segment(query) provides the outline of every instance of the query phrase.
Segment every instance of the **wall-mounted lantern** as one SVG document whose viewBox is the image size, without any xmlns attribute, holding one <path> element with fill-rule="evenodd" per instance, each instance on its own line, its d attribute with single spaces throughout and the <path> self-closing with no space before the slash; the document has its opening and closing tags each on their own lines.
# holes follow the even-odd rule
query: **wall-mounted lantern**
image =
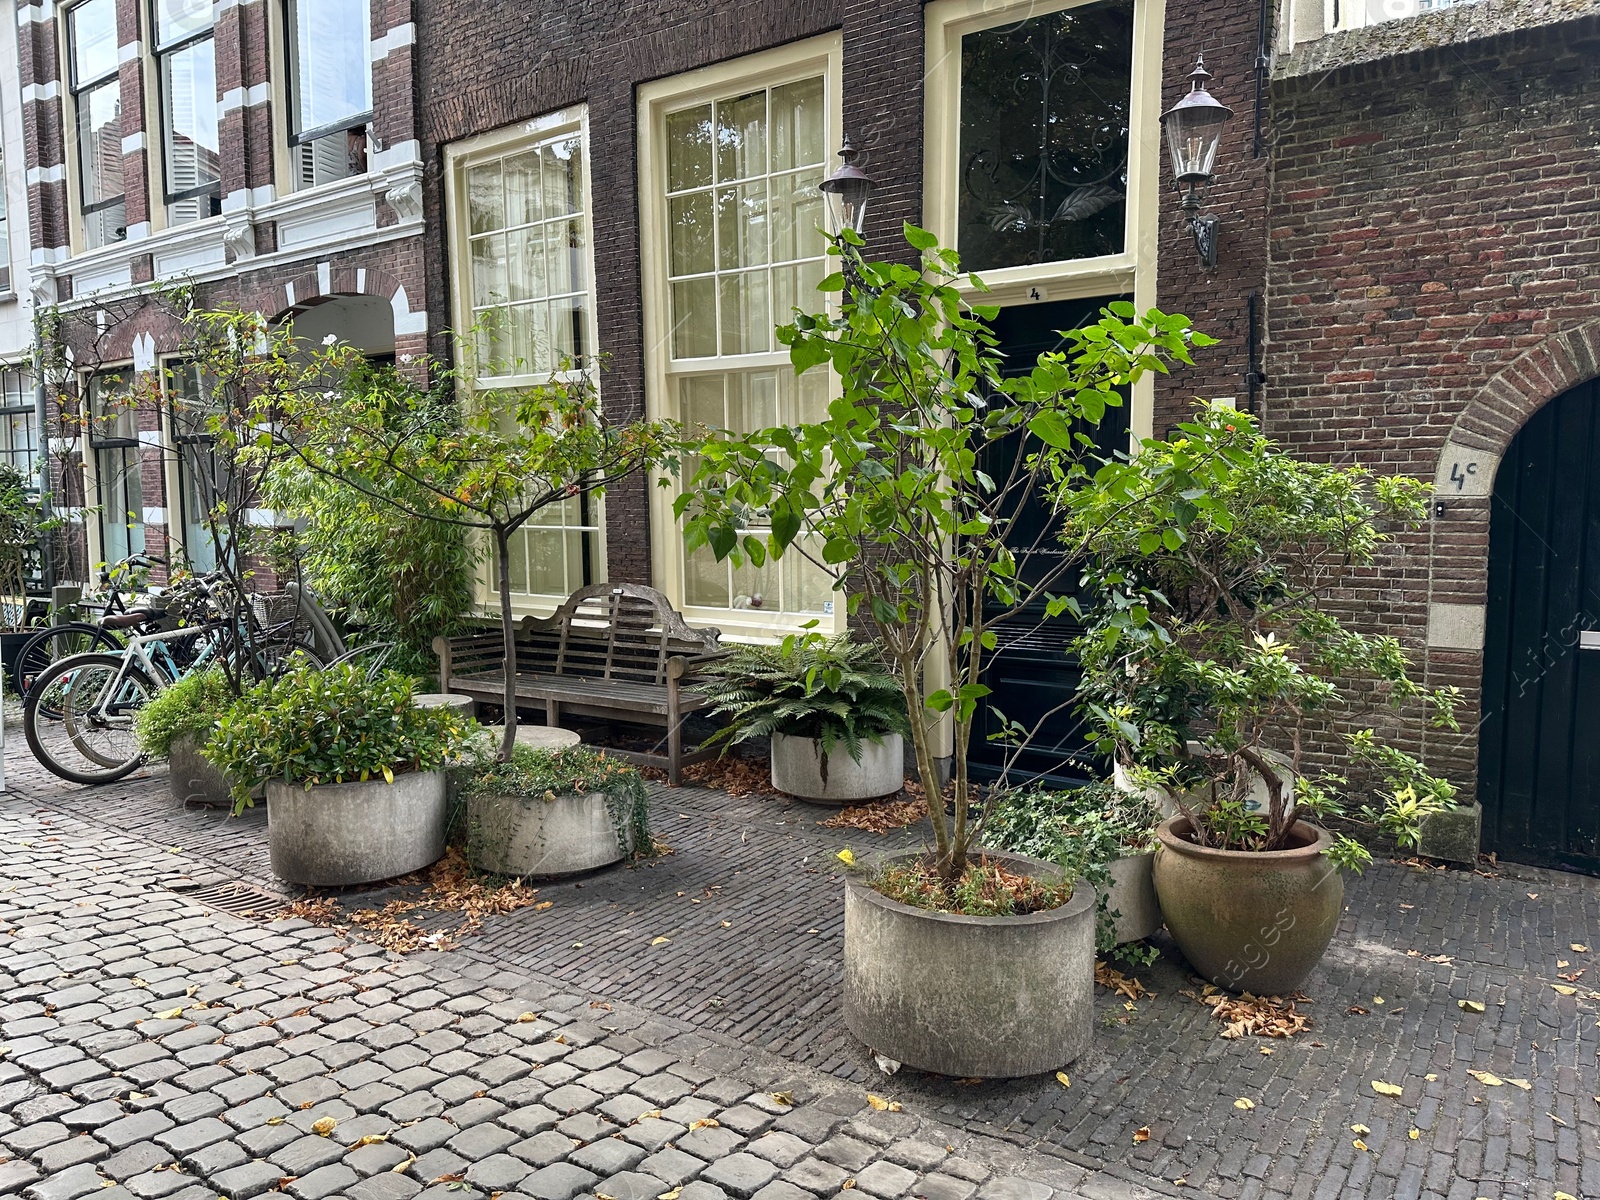
<svg viewBox="0 0 1600 1200">
<path fill-rule="evenodd" d="M 1214 98 L 1204 86 L 1211 78 L 1200 55 L 1190 76 L 1191 91 L 1161 116 L 1177 184 L 1184 189 L 1181 205 L 1195 240 L 1196 247 L 1206 268 L 1213 269 L 1217 261 L 1216 218 L 1201 215 L 1199 189 L 1212 181 L 1223 127 L 1232 110 Z"/>
</svg>

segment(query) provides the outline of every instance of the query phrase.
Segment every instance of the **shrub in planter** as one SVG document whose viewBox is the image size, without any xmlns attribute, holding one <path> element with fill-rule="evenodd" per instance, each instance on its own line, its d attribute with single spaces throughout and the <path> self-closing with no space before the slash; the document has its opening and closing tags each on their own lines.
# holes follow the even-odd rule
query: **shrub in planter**
<svg viewBox="0 0 1600 1200">
<path fill-rule="evenodd" d="M 1050 507 L 1055 482 L 1089 483 L 1098 455 L 1081 429 L 1098 421 L 1138 377 L 1188 359 L 1190 345 L 1211 343 L 1180 318 L 1118 302 L 1021 373 L 997 351 L 991 309 L 966 303 L 957 256 L 924 230 L 905 226 L 916 262 L 864 262 L 858 235 L 846 228 L 830 245 L 843 267 L 818 286 L 841 294 L 823 315 L 800 314 L 777 333 L 798 372 L 829 366 L 841 389 L 821 419 L 741 434 L 710 430 L 692 446 L 692 473 L 676 503 L 688 549 L 755 566 L 792 554 L 826 575 L 854 621 L 879 643 L 904 697 L 919 778 L 931 792 L 948 776 L 950 800 L 931 794 L 929 868 L 941 883 L 934 909 L 901 904 L 866 880 L 850 880 L 846 897 L 844 1010 L 849 1027 L 874 1049 L 926 1070 L 987 1078 L 1057 1067 L 1084 1049 L 1092 1021 L 1093 893 L 1082 887 L 1060 908 L 1020 915 L 972 916 L 952 907 L 978 852 L 982 798 L 969 773 L 971 737 L 989 688 L 985 669 L 1004 629 L 1061 617 L 1066 603 L 1053 595 L 1077 578 L 1078 565 L 1054 543 L 1065 504 Z M 1020 894 L 1036 870 L 1060 874 L 1046 863 L 1002 874 L 996 886 Z M 1035 1002 L 1046 986 L 1057 989 L 1049 1004 Z"/>
<path fill-rule="evenodd" d="M 518 744 L 509 762 L 482 759 L 461 774 L 460 787 L 467 811 L 467 857 L 477 869 L 503 875 L 551 877 L 589 871 L 650 850 L 648 794 L 637 768 L 585 745 L 543 750 Z"/>
<path fill-rule="evenodd" d="M 1204 409 L 1166 441 L 1145 441 L 1136 455 L 1101 472 L 1116 491 L 1082 498 L 1072 514 L 1089 554 L 1090 592 L 1097 598 L 1076 648 L 1083 664 L 1082 702 L 1103 750 L 1137 783 L 1163 787 L 1179 812 L 1160 827 L 1154 877 L 1168 927 L 1194 967 L 1218 985 L 1268 994 L 1296 989 L 1332 939 L 1342 904 L 1341 867 L 1359 870 L 1371 856 L 1350 836 L 1329 837 L 1312 820 L 1352 814 L 1414 848 L 1424 816 L 1452 804 L 1456 788 L 1368 727 L 1347 733 L 1343 773 L 1311 770 L 1302 756 L 1309 732 L 1320 723 L 1359 724 L 1374 710 L 1421 708 L 1437 726 L 1454 729 L 1454 688 L 1429 693 L 1410 677 L 1408 658 L 1396 638 L 1347 629 L 1327 599 L 1349 571 L 1369 567 L 1388 535 L 1380 525 L 1421 521 L 1430 489 L 1421 481 L 1294 459 L 1258 432 L 1249 416 L 1227 409 Z M 1189 477 L 1189 486 L 1175 497 L 1166 482 L 1173 473 Z M 1263 783 L 1267 794 L 1264 812 L 1246 802 Z"/>
<path fill-rule="evenodd" d="M 813 636 L 787 638 L 778 645 L 741 645 L 732 656 L 707 668 L 704 690 L 714 702 L 713 714 L 729 718 L 729 724 L 712 739 L 734 744 L 762 737 L 771 738 L 772 783 L 778 790 L 810 800 L 843 803 L 898 792 L 904 781 L 903 735 L 909 732 L 904 693 L 894 675 L 885 667 L 879 646 L 851 642 L 847 636 L 831 639 Z"/>
<path fill-rule="evenodd" d="M 1122 957 L 1147 962 L 1154 952 L 1129 945 L 1150 937 L 1162 922 L 1151 876 L 1156 828 L 1163 816 L 1159 803 L 1149 794 L 1124 790 L 1103 782 L 1068 790 L 1034 787 L 1003 790 L 988 813 L 981 835 L 986 845 L 1058 864 L 1069 874 L 1076 874 L 1097 890 L 1096 949 L 1102 954 L 1119 952 Z"/>
<path fill-rule="evenodd" d="M 371 680 L 356 663 L 320 670 L 304 666 L 249 690 L 221 717 L 206 747 L 206 756 L 234 779 L 235 811 L 251 804 L 251 789 L 265 784 L 272 868 L 279 877 L 298 884 L 333 886 L 387 879 L 425 867 L 443 855 L 447 812 L 444 768 L 457 759 L 468 733 L 468 722 L 453 709 L 415 707 L 411 678 L 391 671 Z"/>
<path fill-rule="evenodd" d="M 214 807 L 226 807 L 232 804 L 232 782 L 205 757 L 202 750 L 222 713 L 230 709 L 238 697 L 224 672 L 217 668 L 187 675 L 152 698 L 135 716 L 135 733 L 141 749 L 148 757 L 169 759 L 169 788 L 174 799 L 180 803 L 192 801 Z"/>
</svg>

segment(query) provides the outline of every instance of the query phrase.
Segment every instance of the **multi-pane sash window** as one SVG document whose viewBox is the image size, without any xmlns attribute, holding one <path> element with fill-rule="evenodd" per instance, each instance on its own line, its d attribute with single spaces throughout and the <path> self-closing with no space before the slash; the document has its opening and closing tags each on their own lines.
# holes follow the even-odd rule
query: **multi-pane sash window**
<svg viewBox="0 0 1600 1200">
<path fill-rule="evenodd" d="M 126 238 L 126 223 L 123 176 L 122 113 L 115 0 L 86 0 L 67 12 L 70 82 L 76 119 L 81 213 L 85 244 L 91 249 Z"/>
<path fill-rule="evenodd" d="M 292 159 L 298 187 L 308 187 L 367 172 L 367 126 L 372 114 L 370 26 L 368 0 L 287 0 L 290 62 Z"/>
<path fill-rule="evenodd" d="M 665 113 L 663 152 L 670 324 L 668 386 L 678 417 L 688 426 L 742 431 L 821 418 L 827 403 L 827 376 L 819 370 L 797 378 L 774 336 L 774 325 L 791 321 L 795 307 L 815 312 L 821 305 L 815 287 L 826 272 L 820 185 L 828 152 L 825 79 L 819 76 L 767 87 L 752 87 Z M 796 552 L 761 567 L 720 562 L 704 547 L 682 560 L 683 603 L 695 608 L 748 610 L 753 613 L 811 615 L 831 613 L 833 594 L 825 574 Z M 748 528 L 759 537 L 765 532 L 761 514 L 751 513 Z M 672 530 L 673 554 L 683 545 Z"/>
<path fill-rule="evenodd" d="M 220 212 L 220 165 L 217 92 L 211 0 L 155 0 L 155 49 L 160 78 L 166 207 L 169 225 L 210 217 Z"/>
<path fill-rule="evenodd" d="M 4 185 L 4 155 L 0 152 L 0 293 L 10 292 L 11 286 L 11 278 L 9 232 L 6 198 L 6 189 Z"/>
<path fill-rule="evenodd" d="M 472 161 L 463 169 L 471 265 L 471 318 L 475 328 L 479 379 L 527 375 L 546 377 L 553 371 L 583 367 L 588 353 L 589 289 L 584 156 L 581 133 L 572 131 L 492 157 Z"/>
<path fill-rule="evenodd" d="M 102 561 L 112 564 L 145 550 L 141 461 L 136 411 L 128 377 L 119 372 L 91 374 L 86 381 L 89 445 L 93 457 Z"/>
<path fill-rule="evenodd" d="M 475 362 L 477 384 L 489 388 L 541 382 L 556 375 L 593 369 L 593 311 L 585 134 L 579 109 L 549 116 L 528 136 L 494 136 L 464 148 L 452 159 L 452 238 L 463 250 L 458 278 L 458 319 Z M 551 506 L 512 536 L 509 561 L 513 599 L 528 607 L 545 610 L 580 587 L 606 579 L 600 501 L 585 494 Z M 491 561 L 486 588 L 493 595 L 499 565 Z"/>
<path fill-rule="evenodd" d="M 39 443 L 34 379 L 29 371 L 13 368 L 0 368 L 0 460 L 14 467 L 31 485 L 35 485 Z"/>
</svg>

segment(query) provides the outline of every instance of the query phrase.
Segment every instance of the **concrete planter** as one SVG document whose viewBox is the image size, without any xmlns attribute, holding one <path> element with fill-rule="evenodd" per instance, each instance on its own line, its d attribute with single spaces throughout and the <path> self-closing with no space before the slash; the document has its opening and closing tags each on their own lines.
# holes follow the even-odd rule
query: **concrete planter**
<svg viewBox="0 0 1600 1200">
<path fill-rule="evenodd" d="M 1482 807 L 1475 802 L 1471 805 L 1455 807 L 1424 817 L 1421 822 L 1421 834 L 1417 852 L 1421 856 L 1469 866 L 1476 865 L 1481 841 Z"/>
<path fill-rule="evenodd" d="M 844 1015 L 851 1032 L 871 1049 L 912 1067 L 953 1077 L 1011 1078 L 1057 1070 L 1088 1050 L 1092 1036 L 1096 896 L 1092 888 L 1079 887 L 1068 904 L 1048 912 L 1012 917 L 977 917 L 930 912 L 894 902 L 852 877 L 845 882 Z M 1060 877 L 1054 865 L 1016 855 L 990 854 L 1011 869 L 1034 876 Z M 889 861 L 903 863 L 916 855 L 898 855 Z"/>
<path fill-rule="evenodd" d="M 169 789 L 173 799 L 180 805 L 195 804 L 211 808 L 231 808 L 232 802 L 229 778 L 202 755 L 200 739 L 195 734 L 181 734 L 172 740 L 169 750 Z"/>
<path fill-rule="evenodd" d="M 1117 945 L 1142 940 L 1153 935 L 1162 923 L 1162 914 L 1153 881 L 1153 863 L 1155 855 L 1154 850 L 1123 855 L 1110 864 L 1111 883 L 1108 889 L 1108 910 L 1113 913 L 1114 940 Z"/>
<path fill-rule="evenodd" d="M 842 804 L 894 794 L 902 788 L 905 776 L 903 737 L 893 732 L 876 741 L 863 740 L 861 760 L 858 764 L 841 744 L 824 761 L 820 740 L 775 733 L 771 739 L 771 777 L 773 786 L 781 792 L 817 803 Z"/>
<path fill-rule="evenodd" d="M 396 775 L 393 785 L 381 779 L 306 787 L 273 779 L 267 785 L 270 856 L 273 873 L 288 882 L 312 886 L 340 886 L 384 880 L 417 871 L 437 861 L 444 854 L 447 812 L 445 771 Z"/>
<path fill-rule="evenodd" d="M 633 850 L 631 829 L 618 836 L 605 795 L 597 792 L 584 795 L 560 795 L 552 799 L 501 794 L 468 797 L 468 858 L 477 869 L 503 875 L 549 877 L 568 875 L 594 870 L 620 861 Z"/>
<path fill-rule="evenodd" d="M 1281 995 L 1298 989 L 1320 960 L 1336 929 L 1342 908 L 1343 884 L 1338 868 L 1321 853 L 1332 842 L 1328 832 L 1302 821 L 1296 824 L 1291 848 L 1266 852 L 1224 851 L 1200 847 L 1188 840 L 1189 819 L 1176 816 L 1158 826 L 1153 879 L 1167 927 L 1196 972 L 1220 987 L 1262 995 Z"/>
</svg>

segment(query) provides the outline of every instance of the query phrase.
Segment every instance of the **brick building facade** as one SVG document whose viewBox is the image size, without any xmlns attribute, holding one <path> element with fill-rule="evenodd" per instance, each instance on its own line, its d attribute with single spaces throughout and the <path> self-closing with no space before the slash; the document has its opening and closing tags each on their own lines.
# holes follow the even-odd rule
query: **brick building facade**
<svg viewBox="0 0 1600 1200">
<path fill-rule="evenodd" d="M 5 99 L 21 112 L 28 204 L 29 284 L 35 305 L 54 314 L 73 369 L 51 385 L 77 406 L 97 372 L 125 387 L 130 377 L 173 366 L 181 331 L 170 306 L 149 297 L 153 285 L 188 283 L 202 308 L 238 307 L 274 319 L 295 317 L 297 332 L 345 337 L 378 356 L 426 349 L 420 160 L 416 136 L 415 29 L 409 0 L 219 0 L 42 0 L 11 5 L 17 37 L 18 93 Z M 141 405 L 117 438 L 77 432 L 53 407 L 44 416 L 57 469 L 55 503 L 81 524 L 85 558 L 57 572 L 81 576 L 86 565 L 137 550 L 206 562 L 195 520 L 184 532 L 183 461 L 167 406 Z"/>
</svg>

